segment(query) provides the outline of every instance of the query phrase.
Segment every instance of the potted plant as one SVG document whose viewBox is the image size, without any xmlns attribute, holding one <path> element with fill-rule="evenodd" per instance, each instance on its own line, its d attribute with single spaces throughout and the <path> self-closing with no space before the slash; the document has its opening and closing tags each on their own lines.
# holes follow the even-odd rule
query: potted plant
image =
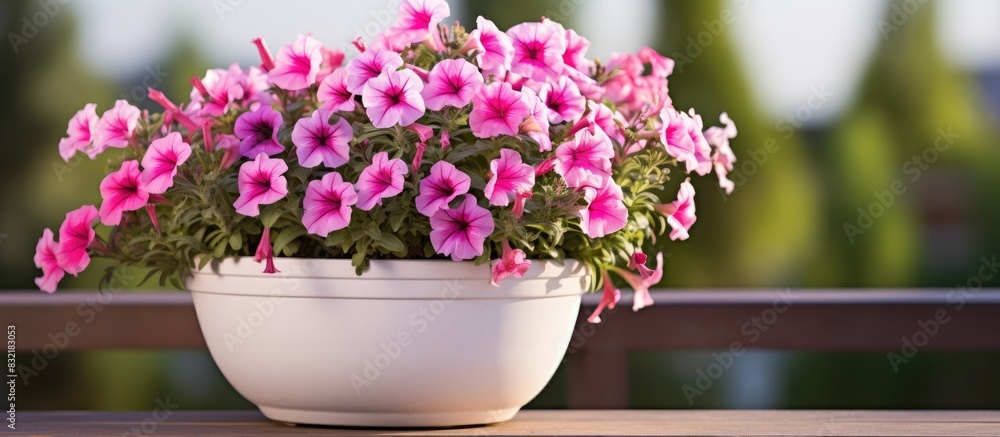
<svg viewBox="0 0 1000 437">
<path fill-rule="evenodd" d="M 93 158 L 113 148 L 109 172 L 100 185 L 102 202 L 69 212 L 57 234 L 46 228 L 37 246 L 38 286 L 51 294 L 64 275 L 81 273 L 93 256 L 112 260 L 102 285 L 120 268 L 144 268 L 149 278 L 190 290 L 211 355 L 234 387 L 272 419 L 297 423 L 368 426 L 447 426 L 506 421 L 543 388 L 561 361 L 576 321 L 583 291 L 604 290 L 599 308 L 588 318 L 594 323 L 621 298 L 610 274 L 623 278 L 635 292 L 634 310 L 652 304 L 648 290 L 663 277 L 662 253 L 651 263 L 645 256 L 659 235 L 682 241 L 695 221 L 694 188 L 675 173 L 704 176 L 714 171 L 727 193 L 734 185 L 725 178 L 735 159 L 728 143 L 737 131 L 724 113 L 721 127 L 704 128 L 700 116 L 674 108 L 666 85 L 674 62 L 645 47 L 636 54 L 615 54 L 606 64 L 586 58 L 589 41 L 549 19 L 517 25 L 504 32 L 481 16 L 472 30 L 440 24 L 450 11 L 444 0 L 405 0 L 394 25 L 371 42 L 353 41 L 359 53 L 352 59 L 305 34 L 273 55 L 262 39 L 255 40 L 262 62 L 245 70 L 236 64 L 193 78 L 189 104 L 179 105 L 152 88 L 148 95 L 165 110 L 149 114 L 121 100 L 98 117 L 95 104 L 88 104 L 71 119 L 58 151 L 66 161 L 79 152 Z"/>
</svg>

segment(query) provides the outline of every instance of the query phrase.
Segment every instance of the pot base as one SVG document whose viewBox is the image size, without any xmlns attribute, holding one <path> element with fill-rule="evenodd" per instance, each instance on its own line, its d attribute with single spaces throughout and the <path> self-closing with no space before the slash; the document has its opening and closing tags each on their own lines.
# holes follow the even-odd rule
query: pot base
<svg viewBox="0 0 1000 437">
<path fill-rule="evenodd" d="M 349 427 L 404 428 L 437 428 L 482 425 L 497 423 L 509 420 L 518 412 L 519 408 L 483 411 L 468 411 L 437 413 L 375 413 L 319 411 L 299 410 L 259 406 L 260 411 L 268 418 L 275 421 L 293 424 L 336 426 Z"/>
</svg>

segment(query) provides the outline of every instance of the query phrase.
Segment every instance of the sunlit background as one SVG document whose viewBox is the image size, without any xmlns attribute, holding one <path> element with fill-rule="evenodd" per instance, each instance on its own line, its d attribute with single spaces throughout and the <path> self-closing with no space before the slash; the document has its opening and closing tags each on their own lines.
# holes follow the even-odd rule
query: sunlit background
<svg viewBox="0 0 1000 437">
<path fill-rule="evenodd" d="M 727 198 L 708 177 L 696 182 L 699 219 L 688 241 L 661 244 L 668 255 L 663 288 L 914 287 L 953 288 L 975 274 L 982 260 L 1000 252 L 1000 25 L 1000 2 L 989 0 L 918 1 L 816 0 L 657 1 L 653 0 L 544 0 L 452 1 L 452 18 L 468 24 L 479 14 L 492 18 L 501 28 L 546 16 L 575 28 L 592 42 L 590 55 L 606 60 L 612 52 L 633 52 L 648 44 L 678 62 L 669 84 L 676 107 L 695 107 L 710 122 L 726 110 L 738 124 L 736 192 Z M 358 2 L 307 0 L 162 0 L 135 2 L 120 0 L 7 0 L 0 3 L 0 97 L 0 145 L 0 288 L 30 290 L 36 273 L 31 258 L 42 228 L 57 227 L 66 211 L 101 200 L 97 189 L 106 161 L 60 160 L 56 146 L 74 112 L 90 101 L 103 110 L 122 97 L 143 108 L 159 110 L 145 95 L 148 84 L 181 101 L 190 93 L 188 78 L 236 61 L 246 66 L 259 62 L 251 38 L 263 35 L 274 50 L 304 32 L 354 55 L 348 41 L 360 35 L 369 39 L 392 23 L 396 0 Z M 632 407 L 759 408 L 1000 408 L 1000 354 L 921 354 L 896 374 L 881 353 L 834 354 L 753 351 L 742 357 L 711 390 L 690 404 L 681 391 L 712 358 L 710 350 L 635 354 L 631 363 Z M 187 409 L 251 408 L 227 385 L 205 351 L 63 353 L 19 392 L 24 409 L 148 409 L 163 395 Z M 561 371 L 532 407 L 565 407 L 566 376 Z M 100 267 L 63 281 L 61 289 L 95 288 Z M 892 185 L 906 189 L 902 194 L 891 194 Z M 1000 275 L 986 285 L 1000 285 Z"/>
</svg>

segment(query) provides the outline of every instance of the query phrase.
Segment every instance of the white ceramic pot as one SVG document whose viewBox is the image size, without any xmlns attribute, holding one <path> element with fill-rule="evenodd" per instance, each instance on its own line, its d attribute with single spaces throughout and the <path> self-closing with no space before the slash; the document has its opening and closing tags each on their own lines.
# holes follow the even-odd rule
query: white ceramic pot
<svg viewBox="0 0 1000 437">
<path fill-rule="evenodd" d="M 389 427 L 439 427 L 494 423 L 508 420 L 543 389 L 562 360 L 577 320 L 582 293 L 588 288 L 589 277 L 583 264 L 569 260 L 564 265 L 535 261 L 523 279 L 509 278 L 498 287 L 491 286 L 489 265 L 423 260 L 374 260 L 365 275 L 358 278 L 348 260 L 274 259 L 281 274 L 264 275 L 261 266 L 248 257 L 212 263 L 188 280 L 201 328 L 214 361 L 234 388 L 272 420 L 308 424 Z"/>
</svg>

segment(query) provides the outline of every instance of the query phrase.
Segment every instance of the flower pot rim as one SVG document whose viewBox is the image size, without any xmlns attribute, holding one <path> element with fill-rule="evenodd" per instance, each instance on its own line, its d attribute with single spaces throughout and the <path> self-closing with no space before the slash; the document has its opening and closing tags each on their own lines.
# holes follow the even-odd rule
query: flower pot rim
<svg viewBox="0 0 1000 437">
<path fill-rule="evenodd" d="M 253 257 L 246 256 L 214 260 L 200 270 L 192 270 L 193 275 L 245 276 L 271 278 L 359 279 L 372 278 L 402 280 L 482 279 L 489 281 L 493 262 L 477 266 L 471 261 L 456 261 L 441 259 L 380 259 L 370 260 L 370 267 L 360 276 L 356 275 L 356 270 L 349 259 L 309 258 L 275 258 L 275 265 L 281 271 L 274 274 L 266 274 L 262 272 L 263 264 L 255 262 Z M 532 264 L 522 279 L 550 279 L 564 277 L 569 274 L 585 271 L 586 265 L 574 259 L 567 259 L 561 262 L 554 260 L 531 260 Z M 447 268 L 447 273 L 442 275 L 440 268 Z"/>
</svg>

